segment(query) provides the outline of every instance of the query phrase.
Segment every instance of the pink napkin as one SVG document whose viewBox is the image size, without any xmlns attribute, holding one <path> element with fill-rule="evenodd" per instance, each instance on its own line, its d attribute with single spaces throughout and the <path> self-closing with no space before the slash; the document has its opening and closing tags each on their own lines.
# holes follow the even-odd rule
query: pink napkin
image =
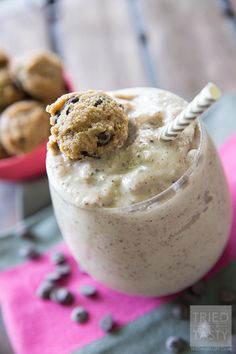
<svg viewBox="0 0 236 354">
<path fill-rule="evenodd" d="M 64 284 L 75 294 L 75 303 L 70 306 L 62 306 L 37 298 L 34 293 L 46 273 L 53 267 L 49 260 L 50 254 L 46 254 L 39 260 L 29 262 L 0 274 L 0 302 L 6 327 L 16 354 L 61 354 L 70 353 L 74 350 L 81 348 L 87 344 L 104 336 L 99 327 L 99 321 L 104 314 L 112 313 L 117 324 L 122 326 L 134 320 L 152 310 L 171 300 L 175 296 L 152 299 L 148 299 L 125 295 L 109 289 L 93 280 L 89 276 L 79 272 L 77 265 L 69 253 L 64 243 L 59 249 L 66 253 L 69 262 L 72 268 L 72 274 Z M 209 274 L 212 275 L 236 257 L 236 160 L 235 156 L 236 146 L 236 134 L 221 147 L 220 153 L 228 180 L 232 196 L 234 211 L 234 223 L 228 244 L 221 258 Z M 80 304 L 89 310 L 90 316 L 89 322 L 81 325 L 72 322 L 70 318 L 71 309 Z M 79 294 L 78 287 L 84 284 L 93 284 L 98 290 L 98 299 L 86 298 Z"/>
</svg>

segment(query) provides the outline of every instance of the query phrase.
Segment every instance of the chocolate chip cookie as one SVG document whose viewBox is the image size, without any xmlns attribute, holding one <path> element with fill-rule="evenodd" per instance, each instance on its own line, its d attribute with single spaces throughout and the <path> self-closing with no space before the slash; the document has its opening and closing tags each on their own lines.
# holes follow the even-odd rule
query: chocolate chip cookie
<svg viewBox="0 0 236 354">
<path fill-rule="evenodd" d="M 8 69 L 1 69 L 0 72 L 0 111 L 2 110 L 9 105 L 23 98 L 24 96 L 23 92 L 16 86 L 10 73 Z"/>
<path fill-rule="evenodd" d="M 65 84 L 63 76 L 63 68 L 62 64 L 60 60 L 55 54 L 47 52 L 34 52 L 36 53 L 19 58 L 12 64 L 11 69 L 16 81 L 22 88 L 27 94 L 34 98 L 46 103 L 51 103 L 60 96 L 65 93 Z"/>
<path fill-rule="evenodd" d="M 29 152 L 31 151 L 46 140 L 49 134 L 50 125 L 49 120 L 49 115 L 45 111 L 44 106 L 35 101 L 21 101 L 13 104 L 5 110 L 3 112 L 0 121 L 0 135 L 2 144 L 4 148 L 9 155 L 17 155 Z"/>
<path fill-rule="evenodd" d="M 64 155 L 73 160 L 80 159 L 87 157 L 100 157 L 104 154 L 122 146 L 126 140 L 128 135 L 128 118 L 122 105 L 118 103 L 107 94 L 101 91 L 94 91 L 90 90 L 85 92 L 76 92 L 65 95 L 61 97 L 53 104 L 47 107 L 47 111 L 51 114 L 51 136 L 47 147 L 56 153 L 60 150 Z"/>
</svg>

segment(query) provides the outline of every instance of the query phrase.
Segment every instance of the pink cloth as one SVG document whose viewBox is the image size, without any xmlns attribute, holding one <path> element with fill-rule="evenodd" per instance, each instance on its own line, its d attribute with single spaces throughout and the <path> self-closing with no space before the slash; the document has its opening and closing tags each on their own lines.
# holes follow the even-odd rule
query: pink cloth
<svg viewBox="0 0 236 354">
<path fill-rule="evenodd" d="M 35 290 L 51 266 L 49 260 L 49 254 L 45 255 L 39 260 L 26 263 L 4 272 L 0 276 L 0 301 L 3 315 L 7 330 L 16 354 L 62 354 L 69 353 L 84 346 L 105 335 L 99 328 L 99 321 L 104 314 L 111 312 L 118 325 L 124 325 L 136 319 L 173 298 L 175 296 L 162 298 L 148 299 L 125 295 L 109 289 L 93 280 L 88 276 L 79 272 L 77 265 L 67 250 L 66 246 L 59 247 L 68 255 L 69 262 L 72 267 L 72 274 L 65 284 L 75 295 L 75 303 L 67 308 L 48 301 L 43 301 L 35 296 Z M 227 264 L 236 257 L 236 160 L 235 156 L 236 146 L 236 135 L 224 144 L 220 151 L 221 156 L 229 183 L 234 207 L 234 223 L 228 244 L 220 260 L 209 274 L 213 274 Z M 81 325 L 71 322 L 70 315 L 72 308 L 78 305 L 82 305 L 90 311 L 90 319 L 88 323 Z M 78 289 L 81 284 L 94 284 L 98 290 L 99 294 L 98 299 L 85 298 L 79 294 Z"/>
</svg>

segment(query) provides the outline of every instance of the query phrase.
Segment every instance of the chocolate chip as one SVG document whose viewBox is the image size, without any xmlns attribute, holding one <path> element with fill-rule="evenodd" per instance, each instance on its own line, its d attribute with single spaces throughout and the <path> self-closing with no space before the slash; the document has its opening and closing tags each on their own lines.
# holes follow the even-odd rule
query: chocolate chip
<svg viewBox="0 0 236 354">
<path fill-rule="evenodd" d="M 54 302 L 65 305 L 68 305 L 72 303 L 74 299 L 74 298 L 72 294 L 68 289 L 64 288 L 56 288 L 52 290 L 50 294 L 50 299 Z"/>
<path fill-rule="evenodd" d="M 166 348 L 169 352 L 174 353 L 180 353 L 187 349 L 187 342 L 183 339 L 179 337 L 170 336 L 166 341 Z"/>
<path fill-rule="evenodd" d="M 57 110 L 59 111 L 56 111 L 52 117 L 53 123 L 56 124 L 59 117 L 61 113 L 61 110 Z"/>
<path fill-rule="evenodd" d="M 31 230 L 26 228 L 23 228 L 19 230 L 16 234 L 16 236 L 22 239 L 33 239 L 34 237 L 34 235 Z"/>
<path fill-rule="evenodd" d="M 75 98 L 71 98 L 68 102 L 68 103 L 72 103 L 73 104 L 79 102 L 79 98 L 77 97 L 73 97 Z"/>
<path fill-rule="evenodd" d="M 91 297 L 96 295 L 97 293 L 97 289 L 92 285 L 84 285 L 80 287 L 79 290 L 80 294 L 85 295 L 83 296 Z"/>
<path fill-rule="evenodd" d="M 100 105 L 100 103 L 101 105 L 103 101 L 101 100 L 103 99 L 98 99 L 94 104 L 94 107 L 96 107 Z"/>
<path fill-rule="evenodd" d="M 55 287 L 54 286 L 51 282 L 43 281 L 45 282 L 42 282 L 38 288 L 37 287 L 36 294 L 37 296 L 43 299 L 49 299 L 50 295 L 50 294 Z"/>
<path fill-rule="evenodd" d="M 201 280 L 197 282 L 190 287 L 190 290 L 194 295 L 201 296 L 206 292 L 206 282 L 202 280 Z"/>
<path fill-rule="evenodd" d="M 25 246 L 27 247 L 22 247 L 19 251 L 20 256 L 27 259 L 34 259 L 39 258 L 40 255 L 39 254 L 34 248 L 33 246 Z"/>
<path fill-rule="evenodd" d="M 114 323 L 113 318 L 111 314 L 108 314 L 106 315 L 101 319 L 99 325 L 100 323 L 100 328 L 105 332 L 109 332 L 113 329 L 114 325 Z"/>
<path fill-rule="evenodd" d="M 97 137 L 98 141 L 97 146 L 102 146 L 106 145 L 110 142 L 111 138 L 111 134 L 110 133 L 105 131 L 105 132 L 100 133 Z"/>
<path fill-rule="evenodd" d="M 81 151 L 81 154 L 86 157 L 91 157 L 94 158 L 99 159 L 102 157 L 95 155 L 91 155 L 86 151 Z"/>
<path fill-rule="evenodd" d="M 65 276 L 70 274 L 71 272 L 71 268 L 68 264 L 65 264 L 57 266 L 56 270 L 61 276 Z"/>
<path fill-rule="evenodd" d="M 64 264 L 66 262 L 66 258 L 64 254 L 60 252 L 59 252 L 52 254 L 51 259 L 52 263 L 57 265 Z"/>
<path fill-rule="evenodd" d="M 53 283 L 58 281 L 62 279 L 63 277 L 56 269 L 55 271 L 48 273 L 45 278 L 46 280 Z"/>
<path fill-rule="evenodd" d="M 51 117 L 53 122 L 53 125 L 57 124 L 57 119 L 58 121 L 59 116 L 55 115 Z"/>
<path fill-rule="evenodd" d="M 179 320 L 188 319 L 189 319 L 190 313 L 189 307 L 188 305 L 179 303 L 180 304 L 177 304 L 173 307 L 172 312 L 174 317 Z"/>
<path fill-rule="evenodd" d="M 69 106 L 66 111 L 66 115 L 68 115 L 70 113 L 71 107 Z"/>
<path fill-rule="evenodd" d="M 220 292 L 219 297 L 221 304 L 230 305 L 231 305 L 236 302 L 236 296 L 235 292 L 232 291 L 227 289 L 221 289 Z"/>
<path fill-rule="evenodd" d="M 79 323 L 83 323 L 87 321 L 88 319 L 88 312 L 82 307 L 76 307 L 78 308 L 74 308 L 71 314 L 71 319 L 76 322 Z"/>
<path fill-rule="evenodd" d="M 61 110 L 56 110 L 58 111 L 54 112 L 54 116 L 60 116 L 61 112 Z"/>
</svg>

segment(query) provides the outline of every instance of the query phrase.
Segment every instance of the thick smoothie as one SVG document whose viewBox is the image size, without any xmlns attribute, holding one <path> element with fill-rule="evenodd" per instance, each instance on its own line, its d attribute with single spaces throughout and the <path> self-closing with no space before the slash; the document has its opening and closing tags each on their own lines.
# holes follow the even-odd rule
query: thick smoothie
<svg viewBox="0 0 236 354">
<path fill-rule="evenodd" d="M 99 158 L 88 156 L 80 160 L 72 160 L 60 152 L 54 154 L 49 150 L 47 156 L 47 169 L 54 208 L 60 229 L 72 252 L 89 274 L 113 288 L 129 293 L 147 296 L 166 295 L 180 290 L 193 283 L 207 272 L 219 257 L 227 241 L 231 219 L 231 210 L 227 186 L 222 168 L 214 146 L 201 123 L 194 123 L 184 130 L 176 140 L 169 142 L 158 140 L 158 129 L 174 118 L 185 107 L 186 102 L 172 93 L 152 88 L 135 88 L 109 92 L 110 96 L 123 106 L 129 121 L 128 137 L 123 145 L 113 151 L 109 151 Z"/>
</svg>

